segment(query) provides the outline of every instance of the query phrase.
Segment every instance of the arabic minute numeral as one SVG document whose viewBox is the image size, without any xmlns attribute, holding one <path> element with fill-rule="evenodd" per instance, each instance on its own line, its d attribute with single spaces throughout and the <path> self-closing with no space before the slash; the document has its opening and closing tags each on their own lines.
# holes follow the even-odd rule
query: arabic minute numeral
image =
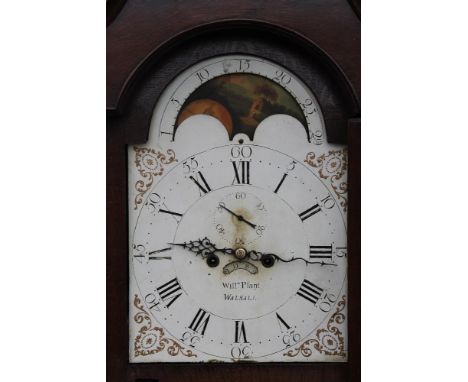
<svg viewBox="0 0 468 382">
<path fill-rule="evenodd" d="M 159 305 L 160 302 L 157 297 L 154 293 L 150 293 L 145 296 L 145 302 L 150 310 L 154 309 L 160 312 Z"/>
<path fill-rule="evenodd" d="M 319 304 L 319 308 L 324 312 L 329 312 L 331 309 L 334 303 L 336 302 L 337 298 L 336 296 L 327 292 L 323 297 L 322 301 Z"/>
<path fill-rule="evenodd" d="M 152 213 L 153 213 L 158 209 L 160 204 L 162 201 L 162 199 L 160 195 L 156 193 L 152 192 L 154 193 L 150 193 L 146 202 L 145 205 L 149 207 L 150 208 Z"/>
<path fill-rule="evenodd" d="M 249 358 L 252 354 L 252 350 L 250 346 L 247 344 L 243 344 L 241 345 L 237 345 L 232 347 L 231 350 L 231 355 L 233 359 L 245 359 Z"/>
<path fill-rule="evenodd" d="M 300 341 L 301 337 L 301 335 L 300 334 L 295 332 L 295 330 L 290 330 L 283 335 L 282 341 L 285 346 L 288 347 L 293 345 Z"/>
<path fill-rule="evenodd" d="M 327 196 L 321 200 L 321 206 L 327 209 L 330 209 L 334 207 L 335 205 L 335 200 L 330 196 L 332 195 L 329 195 Z"/>
<path fill-rule="evenodd" d="M 342 258 L 347 257 L 347 247 L 336 247 L 336 253 L 335 253 L 338 258 Z"/>
<path fill-rule="evenodd" d="M 200 337 L 196 332 L 191 331 L 187 331 L 182 334 L 181 341 L 188 344 L 190 347 L 195 348 L 196 344 L 200 341 L 201 338 Z"/>
<path fill-rule="evenodd" d="M 182 163 L 183 170 L 185 174 L 188 174 L 195 171 L 198 167 L 198 161 L 194 158 L 196 157 L 191 157 L 190 159 L 186 160 Z"/>
<path fill-rule="evenodd" d="M 249 159 L 252 155 L 253 151 L 251 146 L 235 146 L 231 148 L 231 157 L 234 159 Z"/>
</svg>

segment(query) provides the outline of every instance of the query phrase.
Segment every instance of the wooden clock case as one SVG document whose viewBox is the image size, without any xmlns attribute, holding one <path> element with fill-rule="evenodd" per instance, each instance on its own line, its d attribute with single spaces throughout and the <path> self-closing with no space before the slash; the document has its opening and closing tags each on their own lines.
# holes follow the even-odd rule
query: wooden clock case
<svg viewBox="0 0 468 382">
<path fill-rule="evenodd" d="M 233 0 L 228 2 L 196 1 L 130 1 L 108 1 L 107 59 L 107 381 L 112 382 L 257 381 L 280 382 L 285 380 L 320 382 L 360 381 L 360 103 L 360 22 L 353 9 L 346 0 L 289 1 L 285 0 L 252 2 Z M 127 146 L 143 143 L 147 140 L 152 112 L 161 92 L 182 70 L 203 59 L 230 53 L 256 55 L 278 63 L 289 69 L 304 81 L 315 94 L 322 109 L 329 141 L 348 145 L 349 160 L 348 177 L 348 316 L 348 341 L 349 357 L 347 363 L 238 363 L 234 364 L 212 363 L 205 364 L 173 363 L 130 364 L 128 360 L 128 276 L 127 163 Z"/>
</svg>

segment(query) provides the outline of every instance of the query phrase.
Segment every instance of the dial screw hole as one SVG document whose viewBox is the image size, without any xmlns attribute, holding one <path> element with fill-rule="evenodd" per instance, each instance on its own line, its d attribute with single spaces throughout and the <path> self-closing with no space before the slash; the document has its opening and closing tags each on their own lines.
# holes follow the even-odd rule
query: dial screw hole
<svg viewBox="0 0 468 382">
<path fill-rule="evenodd" d="M 269 268 L 273 266 L 275 261 L 274 257 L 270 255 L 263 255 L 261 259 L 262 264 L 265 268 Z"/>
<path fill-rule="evenodd" d="M 244 142 L 244 140 L 243 139 L 239 139 L 238 143 L 241 144 L 245 143 Z"/>
<path fill-rule="evenodd" d="M 219 260 L 218 256 L 214 254 L 210 254 L 207 258 L 207 263 L 209 267 L 217 267 L 219 264 Z"/>
</svg>

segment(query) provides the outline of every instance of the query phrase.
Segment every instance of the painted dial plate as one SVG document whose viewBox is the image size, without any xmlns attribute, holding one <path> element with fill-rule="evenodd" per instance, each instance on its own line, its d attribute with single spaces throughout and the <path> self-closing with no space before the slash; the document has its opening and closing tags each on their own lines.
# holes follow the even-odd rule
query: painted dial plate
<svg viewBox="0 0 468 382">
<path fill-rule="evenodd" d="M 313 94 L 293 72 L 259 56 L 231 55 L 205 60 L 180 73 L 163 92 L 154 110 L 148 142 L 144 145 L 129 147 L 130 296 L 134 297 L 130 303 L 130 362 L 182 362 L 255 360 L 265 362 L 290 361 L 347 361 L 345 296 L 347 263 L 346 234 L 346 148 L 327 142 L 320 108 Z M 258 258 L 239 261 L 233 255 L 217 252 L 219 265 L 210 267 L 206 258 L 176 244 L 194 243 L 205 238 L 217 248 L 244 249 L 249 252 L 274 254 L 277 258 L 272 267 L 265 267 Z M 298 351 L 310 338 L 318 343 L 322 350 Z M 328 329 L 330 322 L 339 326 L 339 332 L 331 333 Z M 253 120 L 252 130 L 238 130 L 241 123 L 248 127 Z M 228 88 L 234 91 L 229 98 L 222 92 Z M 333 321 L 337 311 L 340 322 Z"/>
<path fill-rule="evenodd" d="M 313 172 L 283 153 L 256 145 L 229 145 L 211 149 L 188 158 L 169 172 L 151 191 L 141 211 L 133 237 L 134 254 L 133 263 L 135 278 L 153 316 L 175 337 L 210 355 L 223 358 L 236 358 L 242 345 L 241 357 L 258 358 L 282 351 L 291 345 L 291 330 L 297 340 L 304 338 L 321 323 L 328 313 L 330 306 L 341 292 L 346 271 L 345 261 L 338 249 L 346 247 L 346 233 L 343 217 L 332 195 Z M 243 246 L 247 251 L 254 250 L 265 253 L 273 253 L 284 259 L 299 258 L 310 260 L 310 247 L 330 247 L 330 259 L 326 253 L 320 260 L 329 265 L 309 264 L 299 260 L 288 263 L 277 261 L 272 268 L 265 268 L 260 262 L 250 261 L 259 271 L 254 275 L 241 268 L 229 274 L 223 274 L 223 267 L 236 259 L 228 255 L 220 255 L 220 266 L 213 268 L 208 266 L 205 259 L 181 247 L 173 247 L 168 243 L 181 243 L 197 240 L 207 236 L 218 248 Z M 249 182 L 238 184 L 234 168 L 237 160 L 232 155 L 240 149 L 248 154 Z M 219 203 L 223 203 L 237 213 L 242 213 L 256 224 L 268 227 L 260 235 L 244 222 L 220 218 L 219 214 L 231 215 L 226 211 L 220 211 Z M 201 308 L 209 320 L 202 334 L 189 328 Z M 244 329 L 239 343 L 235 343 L 237 322 L 241 322 Z M 204 179 L 204 193 L 193 179 L 201 173 Z M 256 238 L 240 244 L 236 239 L 244 237 L 246 232 Z M 229 238 L 218 231 L 221 220 L 225 230 L 233 233 Z M 168 295 L 161 287 L 168 283 L 174 292 Z M 244 196 L 250 202 L 244 205 L 240 202 Z M 159 255 L 170 259 L 156 260 Z M 172 248 L 155 254 L 164 248 Z"/>
</svg>

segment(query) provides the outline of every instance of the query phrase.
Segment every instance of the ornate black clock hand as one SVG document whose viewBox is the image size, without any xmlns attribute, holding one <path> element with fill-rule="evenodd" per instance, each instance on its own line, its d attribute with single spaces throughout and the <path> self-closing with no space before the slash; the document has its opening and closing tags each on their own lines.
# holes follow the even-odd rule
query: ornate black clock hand
<svg viewBox="0 0 468 382">
<path fill-rule="evenodd" d="M 254 224 L 245 219 L 242 215 L 237 214 L 231 210 L 227 208 L 224 204 L 220 203 L 219 206 L 220 207 L 224 209 L 231 214 L 237 218 L 238 220 L 247 224 L 253 228 L 256 229 L 257 226 Z"/>
<path fill-rule="evenodd" d="M 202 258 L 206 258 L 209 254 L 214 253 L 216 249 L 209 239 L 205 237 L 206 238 L 202 239 L 181 243 L 167 243 L 170 245 L 180 246 L 187 249 L 192 252 L 193 252 L 198 256 L 199 254 Z"/>
<path fill-rule="evenodd" d="M 254 261 L 261 261 L 263 265 L 267 268 L 273 266 L 275 261 L 278 261 L 287 263 L 300 260 L 304 261 L 307 264 L 320 264 L 321 266 L 325 265 L 336 266 L 338 265 L 334 263 L 326 263 L 322 261 L 310 261 L 303 258 L 298 257 L 298 258 L 293 257 L 290 259 L 284 259 L 277 255 L 272 253 L 264 253 L 253 250 L 248 252 L 246 257 L 247 257 Z"/>
<path fill-rule="evenodd" d="M 215 267 L 219 265 L 219 259 L 215 252 L 220 252 L 225 253 L 225 250 L 221 250 L 215 247 L 206 236 L 205 238 L 193 241 L 186 242 L 182 243 L 167 243 L 170 245 L 180 246 L 189 250 L 189 251 L 194 252 L 197 256 L 199 255 L 207 261 L 207 265 L 211 267 Z"/>
<path fill-rule="evenodd" d="M 192 252 L 193 252 L 197 255 L 199 255 L 203 258 L 205 258 L 212 254 L 218 252 L 229 255 L 234 255 L 235 250 L 230 248 L 217 248 L 206 236 L 205 238 L 191 241 L 182 243 L 167 243 L 170 245 L 180 246 L 187 249 Z"/>
</svg>

